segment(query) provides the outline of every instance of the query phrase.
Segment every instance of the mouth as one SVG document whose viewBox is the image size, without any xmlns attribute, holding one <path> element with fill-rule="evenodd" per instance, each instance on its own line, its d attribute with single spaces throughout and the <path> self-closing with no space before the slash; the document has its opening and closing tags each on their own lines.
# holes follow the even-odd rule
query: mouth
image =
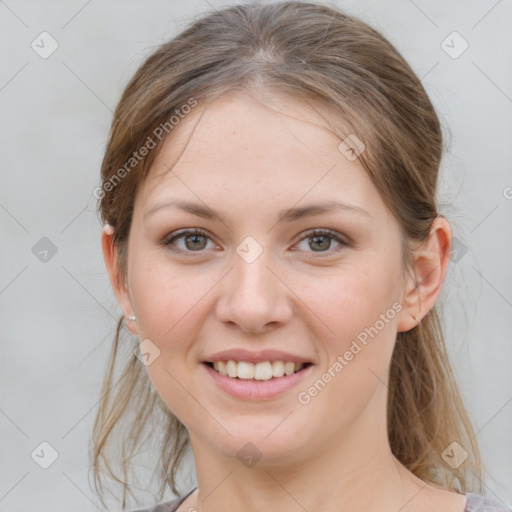
<svg viewBox="0 0 512 512">
<path fill-rule="evenodd" d="M 309 362 L 287 362 L 280 360 L 272 360 L 254 362 L 229 360 L 217 360 L 215 361 L 204 361 L 201 365 L 204 369 L 216 388 L 239 400 L 248 401 L 262 401 L 279 399 L 286 396 L 288 392 L 310 377 L 316 364 Z"/>
<path fill-rule="evenodd" d="M 285 378 L 291 375 L 303 372 L 313 364 L 309 362 L 303 363 L 280 361 L 264 361 L 256 363 L 245 361 L 240 361 L 229 360 L 225 361 L 206 361 L 202 363 L 219 374 L 234 380 L 261 381 L 273 381 Z"/>
</svg>

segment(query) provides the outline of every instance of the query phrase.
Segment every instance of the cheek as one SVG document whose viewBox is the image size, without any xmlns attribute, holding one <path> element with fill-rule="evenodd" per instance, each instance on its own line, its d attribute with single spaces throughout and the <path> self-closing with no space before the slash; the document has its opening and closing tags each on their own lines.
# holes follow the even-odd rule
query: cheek
<svg viewBox="0 0 512 512">
<path fill-rule="evenodd" d="M 337 334 L 324 344 L 328 359 L 318 370 L 315 376 L 298 389 L 296 398 L 299 415 L 303 420 L 309 429 L 312 422 L 320 423 L 324 437 L 335 436 L 342 425 L 354 425 L 361 416 L 366 415 L 372 426 L 378 425 L 379 417 L 385 417 L 388 389 L 387 385 L 389 362 L 393 351 L 396 329 L 395 324 L 397 315 L 396 310 L 389 299 L 389 292 L 383 288 L 377 291 L 372 285 L 362 289 L 354 285 L 362 285 L 364 280 L 352 281 L 346 280 L 344 290 L 332 291 L 331 299 L 325 296 L 325 306 L 323 310 L 327 322 Z"/>
<path fill-rule="evenodd" d="M 194 340 L 198 339 L 201 327 L 200 315 L 204 315 L 204 304 L 201 300 L 207 291 L 213 284 L 207 276 L 203 279 L 192 271 L 192 266 L 187 270 L 174 269 L 165 258 L 149 254 L 132 257 L 130 284 L 134 308 L 136 312 L 140 340 L 149 339 L 157 348 L 158 355 L 146 368 L 154 389 L 172 413 L 181 419 L 185 419 L 184 424 L 204 421 L 200 411 L 190 407 L 191 396 L 188 391 L 194 388 L 191 378 L 194 372 L 193 364 L 197 364 L 193 357 Z"/>
<path fill-rule="evenodd" d="M 197 314 L 195 308 L 204 294 L 209 281 L 208 277 L 202 279 L 194 273 L 191 266 L 183 270 L 170 264 L 161 250 L 137 254 L 133 254 L 129 270 L 132 301 L 137 314 L 140 337 L 149 338 L 163 348 L 169 339 L 173 341 L 173 347 L 178 348 L 183 337 L 183 329 L 194 324 L 189 320 Z"/>
<path fill-rule="evenodd" d="M 387 372 L 394 345 L 396 333 L 396 323 L 401 306 L 397 300 L 398 267 L 384 269 L 377 263 L 370 267 L 353 268 L 334 279 L 327 281 L 322 293 L 310 294 L 315 312 L 329 328 L 329 336 L 324 338 L 324 347 L 327 353 L 327 362 L 321 370 L 324 377 L 323 383 L 316 383 L 317 391 L 311 390 L 313 394 L 318 393 L 324 395 L 317 403 L 325 402 L 323 407 L 332 400 L 345 406 L 344 413 L 351 417 L 370 400 L 374 392 L 387 381 Z"/>
<path fill-rule="evenodd" d="M 329 328 L 329 343 L 338 352 L 349 345 L 352 340 L 376 323 L 379 331 L 390 331 L 389 327 L 395 323 L 396 310 L 392 307 L 397 297 L 397 287 L 393 284 L 397 282 L 396 269 L 383 269 L 375 264 L 366 266 L 356 267 L 345 269 L 337 275 L 325 279 L 321 286 L 315 285 L 314 289 L 306 290 L 307 302 L 313 310 Z M 380 319 L 388 311 L 384 326 Z"/>
</svg>

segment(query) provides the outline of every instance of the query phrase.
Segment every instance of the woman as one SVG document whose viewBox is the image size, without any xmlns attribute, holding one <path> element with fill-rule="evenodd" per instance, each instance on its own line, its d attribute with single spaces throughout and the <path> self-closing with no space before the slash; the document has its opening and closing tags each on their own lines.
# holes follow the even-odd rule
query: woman
<svg viewBox="0 0 512 512">
<path fill-rule="evenodd" d="M 308 3 L 289 2 L 270 5 L 245 4 L 210 13 L 157 50 L 145 61 L 127 86 L 116 109 L 102 169 L 102 186 L 97 192 L 104 227 L 102 245 L 111 283 L 125 318 L 120 319 L 94 431 L 94 469 L 100 493 L 102 466 L 123 485 L 123 508 L 133 485 L 129 480 L 130 462 L 153 432 L 160 435 L 161 498 L 167 485 L 177 495 L 176 474 L 188 446 L 192 449 L 198 485 L 187 494 L 150 510 L 182 511 L 259 510 L 453 512 L 484 510 L 507 511 L 502 503 L 479 496 L 481 469 L 474 433 L 452 375 L 435 306 L 443 285 L 451 249 L 451 225 L 438 212 L 435 198 L 438 170 L 442 154 L 442 135 L 438 118 L 418 77 L 390 43 L 364 23 L 329 7 Z M 119 338 L 124 325 L 141 343 L 118 379 Z M 128 422 L 131 426 L 122 444 L 122 476 L 112 468 L 108 448 Z"/>
</svg>

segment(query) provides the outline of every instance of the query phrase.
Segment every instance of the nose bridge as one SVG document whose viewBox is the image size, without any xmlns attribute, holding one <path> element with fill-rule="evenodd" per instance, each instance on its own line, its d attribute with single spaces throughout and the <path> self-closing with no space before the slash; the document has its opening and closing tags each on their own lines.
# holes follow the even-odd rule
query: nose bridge
<svg viewBox="0 0 512 512">
<path fill-rule="evenodd" d="M 243 243 L 237 249 L 237 256 L 235 260 L 235 266 L 231 290 L 235 301 L 250 301 L 244 307 L 249 311 L 263 311 L 268 308 L 272 307 L 276 297 L 275 282 L 272 282 L 275 278 L 267 267 L 270 265 L 269 257 L 270 251 L 261 249 L 261 252 L 249 244 Z M 245 252 L 248 246 L 249 250 Z"/>
<path fill-rule="evenodd" d="M 260 244 L 256 245 L 254 240 L 246 240 L 237 247 L 233 263 L 234 267 L 219 303 L 217 312 L 220 321 L 238 324 L 242 329 L 250 331 L 258 331 L 271 322 L 284 322 L 290 313 L 290 309 L 285 292 L 286 288 L 268 267 L 275 267 L 270 260 L 270 251 L 264 249 Z"/>
</svg>

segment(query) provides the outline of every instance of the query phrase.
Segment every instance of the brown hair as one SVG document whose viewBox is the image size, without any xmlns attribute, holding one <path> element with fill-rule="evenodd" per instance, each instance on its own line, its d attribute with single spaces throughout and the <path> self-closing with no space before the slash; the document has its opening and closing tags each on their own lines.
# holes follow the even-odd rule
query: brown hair
<svg viewBox="0 0 512 512">
<path fill-rule="evenodd" d="M 169 127 L 171 115 L 193 101 L 205 103 L 230 90 L 243 87 L 285 94 L 322 111 L 332 130 L 343 140 L 351 132 L 367 146 L 358 158 L 402 228 L 404 270 L 410 270 L 413 243 L 424 240 L 438 214 L 436 200 L 437 175 L 443 151 L 443 139 L 439 119 L 418 77 L 389 41 L 365 23 L 338 10 L 316 3 L 286 2 L 273 4 L 248 3 L 218 10 L 196 20 L 189 28 L 156 49 L 144 62 L 128 84 L 116 108 L 101 170 L 102 184 L 99 206 L 102 221 L 113 226 L 122 278 L 126 272 L 127 246 L 136 189 L 145 177 L 164 139 L 164 135 L 144 157 L 131 160 L 149 138 L 154 139 L 159 126 Z M 471 476 L 480 485 L 481 465 L 476 438 L 452 373 L 436 308 L 432 308 L 413 330 L 398 333 L 390 366 L 387 417 L 389 441 L 393 455 L 417 477 L 462 492 L 482 492 L 471 480 Z M 119 320 L 93 433 L 92 459 L 96 488 L 102 494 L 103 469 L 123 486 L 123 505 L 134 484 L 129 482 L 130 462 L 155 431 L 159 433 L 160 500 L 167 486 L 177 495 L 176 472 L 189 446 L 187 430 L 157 396 L 142 365 L 133 357 L 133 346 L 121 355 L 120 335 L 124 324 Z M 452 468 L 442 459 L 442 452 L 453 442 L 459 443 L 470 455 L 458 468 Z M 121 475 L 108 463 L 115 458 L 108 455 L 113 440 L 122 439 Z M 125 364 L 120 377 L 116 379 L 116 364 Z M 131 425 L 125 432 L 119 426 Z"/>
</svg>

